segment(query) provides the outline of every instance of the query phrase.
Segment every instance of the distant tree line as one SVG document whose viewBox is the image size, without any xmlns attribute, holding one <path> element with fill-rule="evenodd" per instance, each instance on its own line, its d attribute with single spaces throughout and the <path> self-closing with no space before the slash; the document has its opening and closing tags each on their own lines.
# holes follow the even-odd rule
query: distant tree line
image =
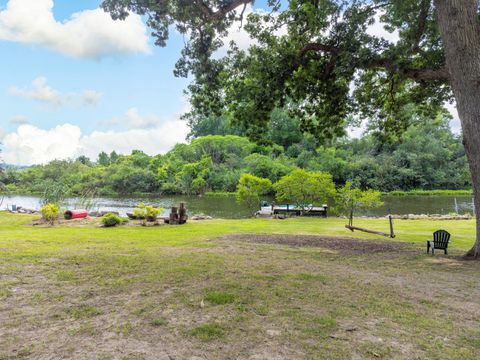
<svg viewBox="0 0 480 360">
<path fill-rule="evenodd" d="M 448 119 L 440 116 L 428 121 L 423 120 L 410 126 L 401 136 L 387 141 L 373 133 L 356 140 L 342 137 L 320 144 L 312 137 L 301 132 L 299 121 L 288 116 L 285 111 L 275 110 L 272 115 L 265 138 L 259 144 L 251 142 L 240 129 L 231 125 L 227 118 L 210 118 L 190 119 L 190 144 L 178 144 L 166 154 L 151 156 L 135 149 L 129 156 L 103 152 L 94 160 L 82 156 L 75 160 L 56 160 L 49 163 L 20 169 L 8 168 L 1 173 L 1 181 L 10 192 L 25 193 L 44 193 L 45 189 L 60 185 L 68 189 L 71 195 L 79 195 L 95 191 L 97 195 L 121 195 L 139 193 L 178 194 L 199 195 L 210 191 L 235 192 L 241 175 L 247 173 L 276 183 L 282 177 L 291 173 L 298 168 L 329 173 L 337 187 L 349 182 L 356 188 L 386 191 L 420 189 L 463 189 L 471 187 L 469 172 L 461 137 L 452 133 L 448 125 Z"/>
</svg>

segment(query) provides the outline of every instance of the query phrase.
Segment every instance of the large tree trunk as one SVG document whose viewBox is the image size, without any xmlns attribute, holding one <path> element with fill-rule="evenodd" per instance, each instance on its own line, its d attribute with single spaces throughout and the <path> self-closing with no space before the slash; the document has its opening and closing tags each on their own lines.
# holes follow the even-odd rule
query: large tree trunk
<svg viewBox="0 0 480 360">
<path fill-rule="evenodd" d="M 444 45 L 447 69 L 449 70 L 450 82 L 456 101 L 458 111 L 462 126 L 465 148 L 470 168 L 473 186 L 476 217 L 476 241 L 472 249 L 466 255 L 470 257 L 480 258 L 480 26 L 478 14 L 478 0 L 435 0 L 435 4 L 440 32 Z"/>
</svg>

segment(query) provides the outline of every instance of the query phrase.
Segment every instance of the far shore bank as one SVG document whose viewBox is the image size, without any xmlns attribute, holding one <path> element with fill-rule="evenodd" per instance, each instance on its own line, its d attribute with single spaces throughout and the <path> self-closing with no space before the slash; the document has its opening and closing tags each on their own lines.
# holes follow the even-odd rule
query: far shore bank
<svg viewBox="0 0 480 360">
<path fill-rule="evenodd" d="M 198 195 L 192 195 L 177 193 L 164 193 L 154 192 L 150 193 L 142 192 L 138 192 L 126 194 L 119 193 L 105 192 L 106 193 L 99 192 L 96 197 L 110 197 L 115 198 L 134 197 L 147 199 L 152 197 L 173 196 L 186 196 L 207 197 L 235 197 L 237 192 L 208 192 Z M 386 192 L 382 192 L 382 196 L 473 196 L 473 189 L 467 189 L 456 190 L 440 189 L 428 190 L 420 189 L 416 189 L 412 190 L 398 190 Z M 0 196 L 42 196 L 44 192 L 39 192 L 24 190 L 26 191 L 11 191 Z M 71 197 L 76 197 L 81 196 L 78 194 L 71 194 Z"/>
</svg>

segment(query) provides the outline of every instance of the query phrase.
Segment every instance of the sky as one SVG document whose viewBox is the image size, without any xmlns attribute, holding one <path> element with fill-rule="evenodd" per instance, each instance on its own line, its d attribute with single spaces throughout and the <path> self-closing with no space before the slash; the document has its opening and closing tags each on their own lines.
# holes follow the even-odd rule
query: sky
<svg viewBox="0 0 480 360">
<path fill-rule="evenodd" d="M 74 158 L 84 154 L 95 160 L 100 151 L 128 153 L 137 148 L 151 155 L 168 151 L 175 143 L 184 142 L 188 131 L 186 123 L 179 118 L 189 107 L 183 92 L 189 80 L 173 77 L 173 68 L 183 46 L 184 38 L 173 30 L 166 48 L 156 47 L 142 18 L 133 14 L 124 21 L 114 21 L 99 8 L 100 0 L 0 0 L 0 140 L 2 144 L 2 158 L 8 164 L 24 165 L 41 164 L 54 159 Z M 226 42 L 233 39 L 242 47 L 248 47 L 251 39 L 234 25 Z M 248 8 L 247 12 L 260 11 L 267 5 L 265 0 L 256 2 L 255 8 Z M 392 37 L 377 24 L 371 31 Z"/>
</svg>

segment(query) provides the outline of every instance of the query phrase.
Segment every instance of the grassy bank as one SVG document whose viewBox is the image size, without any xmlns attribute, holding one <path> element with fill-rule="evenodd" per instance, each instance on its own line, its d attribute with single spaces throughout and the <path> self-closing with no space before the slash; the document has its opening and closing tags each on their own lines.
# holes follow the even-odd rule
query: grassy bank
<svg viewBox="0 0 480 360">
<path fill-rule="evenodd" d="M 394 196 L 452 196 L 473 196 L 473 192 L 471 189 L 461 190 L 425 190 L 419 189 L 417 190 L 402 191 L 400 190 L 398 191 L 384 192 L 383 195 Z"/>
<path fill-rule="evenodd" d="M 474 238 L 474 221 L 395 221 L 397 240 L 381 239 L 373 235 L 347 232 L 342 219 L 220 220 L 190 223 L 181 227 L 125 227 L 105 229 L 92 226 L 43 228 L 31 226 L 32 217 L 3 214 L 0 221 L 0 359 L 22 358 L 182 359 L 194 356 L 211 359 L 259 359 L 282 358 L 288 359 L 405 358 L 474 359 L 480 357 L 480 331 L 475 316 L 480 310 L 477 299 L 480 294 L 479 264 L 455 258 L 471 246 Z M 303 235 L 356 236 L 361 244 L 398 244 L 414 244 L 394 250 L 369 251 L 329 247 L 303 247 L 263 243 L 224 237 L 233 234 L 250 234 L 245 239 L 255 239 L 254 233 Z M 444 228 L 453 234 L 451 256 L 427 256 L 423 246 L 426 238 L 437 228 Z M 362 219 L 356 225 L 379 230 L 388 230 L 388 221 Z"/>
</svg>

